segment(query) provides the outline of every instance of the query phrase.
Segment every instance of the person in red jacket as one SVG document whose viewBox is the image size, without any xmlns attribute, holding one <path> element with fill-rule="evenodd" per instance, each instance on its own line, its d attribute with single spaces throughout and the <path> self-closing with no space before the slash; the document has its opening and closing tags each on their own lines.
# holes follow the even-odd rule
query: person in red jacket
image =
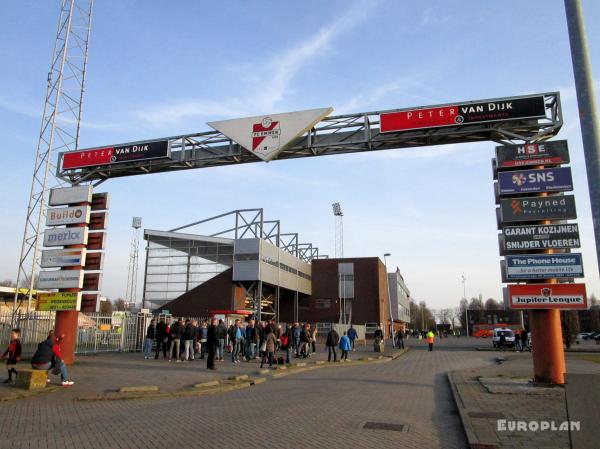
<svg viewBox="0 0 600 449">
<path fill-rule="evenodd" d="M 12 375 L 14 374 L 16 379 L 17 371 L 14 367 L 20 359 L 22 348 L 20 340 L 21 334 L 20 329 L 16 328 L 12 329 L 11 336 L 11 340 L 7 348 L 3 354 L 2 353 L 1 359 L 6 359 L 6 363 L 8 372 L 8 379 L 5 380 L 4 383 L 12 382 Z"/>
</svg>

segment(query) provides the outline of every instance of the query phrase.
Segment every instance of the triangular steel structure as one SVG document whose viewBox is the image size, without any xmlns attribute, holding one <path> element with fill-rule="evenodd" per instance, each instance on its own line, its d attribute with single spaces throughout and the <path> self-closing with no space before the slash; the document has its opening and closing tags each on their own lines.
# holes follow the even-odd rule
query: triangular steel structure
<svg viewBox="0 0 600 449">
<path fill-rule="evenodd" d="M 298 137 L 310 129 L 317 123 L 332 112 L 333 108 L 325 108 L 249 117 L 245 118 L 211 122 L 207 124 L 261 159 L 268 162 L 274 158 Z"/>
</svg>

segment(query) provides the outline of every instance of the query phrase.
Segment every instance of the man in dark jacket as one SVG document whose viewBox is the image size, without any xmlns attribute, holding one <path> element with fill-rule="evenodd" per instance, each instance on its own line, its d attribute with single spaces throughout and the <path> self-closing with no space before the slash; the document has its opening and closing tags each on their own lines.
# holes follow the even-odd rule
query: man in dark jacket
<svg viewBox="0 0 600 449">
<path fill-rule="evenodd" d="M 167 352 L 167 325 L 165 322 L 164 318 L 160 318 L 155 331 L 156 342 L 155 359 L 158 359 L 159 353 L 162 347 L 163 356 L 166 360 Z"/>
<path fill-rule="evenodd" d="M 39 344 L 31 360 L 31 365 L 34 370 L 44 370 L 48 371 L 52 368 L 57 368 L 60 372 L 62 384 L 64 386 L 70 386 L 74 384 L 74 382 L 69 380 L 67 368 L 62 358 L 60 347 L 60 342 L 64 339 L 64 334 L 57 338 L 56 338 L 53 331 L 50 332 L 47 339 Z M 54 375 L 54 370 L 51 371 Z"/>
<path fill-rule="evenodd" d="M 151 319 L 150 323 L 147 329 L 144 344 L 144 359 L 150 359 L 151 357 L 152 346 L 154 342 L 156 335 L 156 328 L 155 319 Z"/>
<path fill-rule="evenodd" d="M 187 319 L 183 334 L 184 344 L 184 361 L 194 361 L 194 340 L 196 332 L 196 327 L 195 322 L 191 321 Z"/>
<path fill-rule="evenodd" d="M 216 369 L 214 362 L 215 362 L 215 352 L 218 341 L 217 336 L 217 321 L 213 318 L 210 325 L 207 329 L 207 339 L 206 343 L 207 355 L 207 369 L 214 370 Z"/>
<path fill-rule="evenodd" d="M 200 346 L 200 359 L 203 359 L 206 352 L 207 334 L 208 326 L 208 322 L 202 321 L 201 325 L 198 330 L 198 339 Z"/>
<path fill-rule="evenodd" d="M 181 345 L 180 344 L 182 337 L 183 337 L 184 327 L 181 319 L 179 319 L 171 328 L 169 337 L 171 341 L 169 351 L 169 361 L 172 361 L 173 353 L 178 363 L 180 361 L 179 357 Z"/>
<path fill-rule="evenodd" d="M 331 362 L 331 357 L 333 352 L 334 362 L 337 362 L 337 354 L 336 349 L 340 339 L 338 334 L 336 330 L 332 328 L 327 335 L 326 344 L 328 351 L 328 362 Z"/>
<path fill-rule="evenodd" d="M 216 351 L 216 358 L 219 362 L 224 360 L 223 356 L 225 344 L 225 339 L 227 334 L 227 330 L 223 320 L 220 319 L 216 328 L 216 338 L 217 342 Z"/>
</svg>

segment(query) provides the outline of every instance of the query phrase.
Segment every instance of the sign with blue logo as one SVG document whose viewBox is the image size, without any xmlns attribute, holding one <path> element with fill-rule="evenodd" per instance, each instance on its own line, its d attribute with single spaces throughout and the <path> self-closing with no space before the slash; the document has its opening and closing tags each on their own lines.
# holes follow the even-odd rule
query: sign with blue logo
<svg viewBox="0 0 600 449">
<path fill-rule="evenodd" d="M 573 185 L 570 167 L 555 168 L 531 170 L 525 170 L 502 172 L 498 172 L 498 186 L 500 195 L 543 192 L 556 192 L 569 191 L 573 190 Z"/>
<path fill-rule="evenodd" d="M 540 254 L 522 255 L 506 256 L 505 262 L 506 278 L 509 281 L 519 281 L 536 279 L 567 278 L 578 278 L 584 276 L 582 260 L 581 254 Z"/>
</svg>

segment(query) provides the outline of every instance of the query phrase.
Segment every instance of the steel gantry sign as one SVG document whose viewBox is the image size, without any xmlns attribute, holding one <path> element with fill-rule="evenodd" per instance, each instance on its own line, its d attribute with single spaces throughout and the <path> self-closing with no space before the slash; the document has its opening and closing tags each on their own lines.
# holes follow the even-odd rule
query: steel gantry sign
<svg viewBox="0 0 600 449">
<path fill-rule="evenodd" d="M 435 105 L 418 108 L 399 109 L 332 116 L 330 107 L 285 113 L 260 115 L 238 119 L 208 122 L 214 130 L 132 143 L 109 145 L 60 154 L 56 175 L 74 184 L 90 181 L 100 181 L 116 177 L 273 160 L 458 143 L 485 141 L 509 142 L 546 139 L 556 135 L 562 126 L 562 111 L 558 92 Z M 446 114 L 453 119 L 440 119 Z"/>
</svg>

